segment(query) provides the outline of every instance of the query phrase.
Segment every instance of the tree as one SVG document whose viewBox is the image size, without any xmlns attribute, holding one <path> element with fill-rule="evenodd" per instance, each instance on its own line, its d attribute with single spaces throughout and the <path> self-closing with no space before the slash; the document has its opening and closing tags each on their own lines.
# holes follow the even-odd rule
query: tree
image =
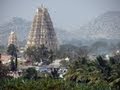
<svg viewBox="0 0 120 90">
<path fill-rule="evenodd" d="M 78 53 L 80 57 L 87 57 L 89 53 L 90 52 L 88 47 L 87 46 L 83 46 L 79 48 Z"/>
<path fill-rule="evenodd" d="M 43 64 L 48 64 L 52 62 L 54 58 L 53 57 L 54 55 L 52 51 L 50 49 L 50 51 L 43 45 L 40 46 L 42 47 L 28 47 L 25 52 L 25 54 L 24 52 L 25 56 L 29 57 L 32 61 L 33 62 L 43 62 Z"/>
<path fill-rule="evenodd" d="M 37 70 L 36 72 L 35 68 L 28 68 L 24 73 L 24 78 L 31 79 L 37 79 Z"/>
<path fill-rule="evenodd" d="M 51 49 L 49 52 L 49 56 L 48 59 L 49 57 L 49 62 L 52 63 L 55 57 L 54 53 Z"/>
<path fill-rule="evenodd" d="M 58 70 L 57 68 L 52 68 L 51 70 L 51 74 L 53 78 L 58 78 L 59 77 Z"/>
<path fill-rule="evenodd" d="M 9 71 L 8 67 L 2 64 L 1 60 L 0 63 L 0 79 L 4 79 L 9 75 L 7 75 Z"/>
<path fill-rule="evenodd" d="M 99 70 L 100 68 L 102 75 L 103 73 L 104 79 L 108 79 L 109 75 L 110 77 L 111 71 L 111 67 L 109 66 L 107 61 L 105 60 L 100 56 L 98 56 L 97 59 L 98 63 L 97 67 L 98 67 Z"/>
<path fill-rule="evenodd" d="M 0 45 L 0 52 L 4 53 L 6 51 L 6 47 L 2 45 Z"/>
<path fill-rule="evenodd" d="M 17 62 L 18 64 L 17 58 L 17 54 L 18 50 L 16 46 L 14 44 L 10 44 L 8 47 L 7 52 L 10 56 L 11 54 L 11 59 L 12 65 L 11 63 L 12 67 L 11 65 L 11 70 L 15 71 L 17 70 Z M 13 65 L 13 60 L 15 57 L 15 61 Z M 13 69 L 13 67 L 15 67 L 14 70 Z"/>
</svg>

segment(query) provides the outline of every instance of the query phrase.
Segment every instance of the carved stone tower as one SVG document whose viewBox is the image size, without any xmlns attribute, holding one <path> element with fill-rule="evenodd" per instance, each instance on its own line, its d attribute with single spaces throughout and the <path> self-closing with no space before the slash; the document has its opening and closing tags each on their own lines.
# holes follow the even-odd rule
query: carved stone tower
<svg viewBox="0 0 120 90">
<path fill-rule="evenodd" d="M 17 37 L 15 33 L 16 32 L 11 31 L 11 32 L 8 38 L 8 46 L 11 44 L 13 44 L 17 46 Z"/>
<path fill-rule="evenodd" d="M 41 8 L 38 8 L 34 17 L 32 24 L 31 29 L 28 36 L 27 47 L 35 46 L 36 47 L 41 47 L 41 45 L 43 45 L 49 49 L 47 50 L 53 50 L 53 51 L 57 50 L 58 46 L 56 34 L 54 30 L 53 24 L 52 22 L 49 14 L 47 8 L 46 8 L 42 6 Z"/>
</svg>

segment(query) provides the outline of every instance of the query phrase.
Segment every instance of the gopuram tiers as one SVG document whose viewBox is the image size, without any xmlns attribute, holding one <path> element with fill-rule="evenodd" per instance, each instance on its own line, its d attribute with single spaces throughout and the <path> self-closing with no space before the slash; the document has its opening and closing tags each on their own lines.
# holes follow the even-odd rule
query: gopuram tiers
<svg viewBox="0 0 120 90">
<path fill-rule="evenodd" d="M 11 32 L 8 38 L 8 46 L 11 44 L 15 44 L 13 45 L 17 46 L 17 37 L 15 33 L 16 32 L 11 31 Z"/>
<path fill-rule="evenodd" d="M 55 31 L 53 25 L 53 23 L 52 22 L 49 14 L 47 8 L 46 8 L 42 6 L 41 7 L 37 9 L 36 13 L 33 20 L 30 32 L 29 32 L 27 44 L 26 46 L 29 47 L 35 46 L 36 47 L 41 47 L 41 45 L 43 45 L 47 48 L 49 49 L 47 50 L 52 50 L 54 51 L 58 49 L 58 43 Z"/>
</svg>

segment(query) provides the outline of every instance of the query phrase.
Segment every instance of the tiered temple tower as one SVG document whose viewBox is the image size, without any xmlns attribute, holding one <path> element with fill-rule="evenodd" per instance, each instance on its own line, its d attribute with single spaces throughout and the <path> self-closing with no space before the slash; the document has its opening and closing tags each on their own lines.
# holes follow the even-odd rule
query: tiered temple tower
<svg viewBox="0 0 120 90">
<path fill-rule="evenodd" d="M 57 50 L 58 46 L 56 34 L 53 27 L 53 23 L 52 22 L 49 14 L 47 8 L 46 8 L 42 6 L 40 7 L 42 8 L 38 8 L 34 17 L 34 19 L 32 24 L 31 31 L 30 30 L 27 43 L 27 47 L 35 46 L 36 47 L 41 47 L 41 45 L 43 45 L 49 49 L 47 50 L 53 50 L 53 51 Z"/>
<path fill-rule="evenodd" d="M 13 44 L 17 46 L 17 37 L 15 33 L 16 32 L 11 31 L 11 32 L 8 38 L 8 46 L 11 44 Z"/>
</svg>

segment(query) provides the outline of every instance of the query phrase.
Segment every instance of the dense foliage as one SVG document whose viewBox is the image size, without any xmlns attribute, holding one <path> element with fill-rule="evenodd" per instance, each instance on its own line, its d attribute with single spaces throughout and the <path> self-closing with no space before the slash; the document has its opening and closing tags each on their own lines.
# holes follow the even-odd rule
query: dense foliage
<svg viewBox="0 0 120 90">
<path fill-rule="evenodd" d="M 42 78 L 38 78 L 38 74 L 35 69 L 31 68 L 27 69 L 24 74 L 23 77 L 21 77 L 17 79 L 7 79 L 7 76 L 6 79 L 1 79 L 0 82 L 0 90 L 119 90 L 120 88 L 120 72 L 119 67 L 120 69 L 120 63 L 115 61 L 116 59 L 115 57 L 111 57 L 109 62 L 105 60 L 100 56 L 98 57 L 97 57 L 95 61 L 91 61 L 85 58 L 81 58 L 78 60 L 76 60 L 65 64 L 68 64 L 68 72 L 65 74 L 64 79 L 62 79 L 51 77 L 50 75 L 46 76 L 48 77 L 42 76 Z M 7 75 L 6 73 L 5 75 Z"/>
<path fill-rule="evenodd" d="M 6 51 L 6 47 L 4 45 L 0 45 L 0 51 L 1 53 L 5 53 Z"/>
<path fill-rule="evenodd" d="M 92 85 L 91 87 L 91 85 L 87 85 L 87 86 L 84 84 L 80 84 L 72 82 L 70 82 L 58 79 L 44 79 L 34 80 L 30 80 L 24 79 L 26 80 L 20 79 L 13 79 L 9 80 L 5 79 L 7 80 L 0 81 L 1 85 L 0 86 L 0 90 L 110 90 L 108 86 L 108 85 L 105 84 L 105 85 L 101 83 L 101 84 Z"/>
<path fill-rule="evenodd" d="M 41 61 L 46 64 L 48 64 L 52 62 L 54 57 L 54 52 L 53 54 L 52 50 L 48 50 L 44 45 L 41 45 L 41 47 L 33 47 L 35 46 L 31 47 L 28 47 L 24 53 L 25 58 L 29 58 L 32 62 L 41 62 Z"/>
<path fill-rule="evenodd" d="M 8 67 L 3 65 L 1 61 L 0 62 L 0 79 L 4 79 L 8 77 L 7 75 L 9 71 L 9 68 Z"/>
<path fill-rule="evenodd" d="M 58 74 L 57 69 L 52 72 L 51 70 L 51 74 L 45 73 L 41 73 L 36 71 L 35 68 L 29 68 L 23 72 L 23 76 L 17 79 L 11 78 L 7 76 L 8 71 L 9 73 L 8 69 L 6 69 L 4 65 L 1 64 L 0 69 L 0 90 L 120 90 L 120 54 L 115 55 L 109 58 L 111 59 L 107 60 L 103 57 L 102 56 L 98 56 L 95 60 L 91 60 L 87 57 L 87 53 L 83 54 L 85 55 L 80 54 L 79 49 L 77 53 L 77 49 L 76 48 L 77 56 L 77 57 L 72 58 L 72 56 L 73 53 L 69 55 L 70 59 L 69 61 L 63 61 L 61 62 L 63 66 L 68 68 L 68 70 L 63 79 L 60 79 Z M 48 52 L 44 46 L 40 48 L 36 48 L 32 47 L 32 49 L 30 49 L 28 48 L 25 53 L 35 61 L 39 62 L 42 60 L 46 59 L 46 58 L 52 61 L 54 59 L 50 56 L 53 56 L 53 52 Z M 68 52 L 62 52 L 65 54 L 60 54 L 60 57 L 64 57 L 68 56 L 71 50 L 69 51 L 68 49 Z M 15 49 L 9 49 L 9 52 L 13 50 Z M 80 50 L 83 51 L 85 50 Z"/>
<path fill-rule="evenodd" d="M 11 69 L 12 71 L 16 71 L 17 70 L 17 66 L 18 60 L 17 59 L 18 55 L 17 54 L 18 50 L 16 46 L 14 44 L 10 44 L 7 49 L 7 52 L 10 56 L 11 54 Z M 15 59 L 15 60 L 14 61 L 14 59 Z"/>
<path fill-rule="evenodd" d="M 95 85 L 101 83 L 105 85 L 107 84 L 108 85 L 113 89 L 118 90 L 120 89 L 120 72 L 119 67 L 120 69 L 120 63 L 116 61 L 116 58 L 115 57 L 111 57 L 113 58 L 109 60 L 111 61 L 108 61 L 104 59 L 100 56 L 94 61 L 92 61 L 85 59 L 87 58 L 80 58 L 79 60 L 73 61 L 73 62 L 69 64 L 69 68 L 67 74 L 65 76 L 66 80 L 67 80 L 79 83 L 90 85 Z"/>
</svg>

